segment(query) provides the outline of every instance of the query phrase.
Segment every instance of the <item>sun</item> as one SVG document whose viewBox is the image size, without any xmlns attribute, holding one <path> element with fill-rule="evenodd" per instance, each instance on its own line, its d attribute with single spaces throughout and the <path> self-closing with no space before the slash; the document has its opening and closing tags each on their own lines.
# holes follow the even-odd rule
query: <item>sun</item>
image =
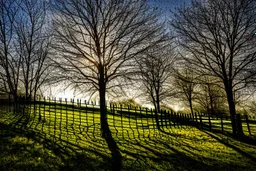
<svg viewBox="0 0 256 171">
<path fill-rule="evenodd" d="M 75 91 L 71 90 L 65 89 L 67 90 L 62 90 L 55 94 L 56 98 L 64 98 L 71 99 L 75 98 L 74 92 Z"/>
<path fill-rule="evenodd" d="M 172 109 L 176 112 L 183 110 L 184 110 L 184 107 L 178 104 L 174 104 L 176 105 L 172 105 Z"/>
</svg>

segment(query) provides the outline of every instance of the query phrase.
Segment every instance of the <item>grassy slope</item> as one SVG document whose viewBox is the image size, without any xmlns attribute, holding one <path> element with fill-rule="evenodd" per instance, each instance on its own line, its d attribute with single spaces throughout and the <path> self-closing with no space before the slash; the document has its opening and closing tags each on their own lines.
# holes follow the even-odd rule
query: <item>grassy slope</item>
<svg viewBox="0 0 256 171">
<path fill-rule="evenodd" d="M 100 136 L 99 114 L 98 109 L 88 108 L 87 112 L 71 108 L 50 106 L 40 107 L 42 108 L 37 108 L 36 112 L 32 111 L 30 112 L 37 115 L 31 115 L 31 121 L 26 121 L 17 116 L 0 112 L 0 170 L 109 170 L 111 163 L 111 155 L 106 143 Z M 138 118 L 138 119 L 123 117 L 122 119 L 117 115 L 109 115 L 109 123 L 114 137 L 120 148 L 123 158 L 123 170 L 225 170 L 256 170 L 256 151 L 255 144 L 242 142 L 235 139 L 227 134 L 224 135 L 218 132 L 212 132 L 205 130 L 200 130 L 194 127 L 189 126 L 165 128 L 162 132 L 152 128 L 157 127 L 153 119 Z M 44 113 L 42 122 L 38 122 L 38 112 Z M 27 122 L 26 126 L 24 126 L 23 122 Z"/>
</svg>

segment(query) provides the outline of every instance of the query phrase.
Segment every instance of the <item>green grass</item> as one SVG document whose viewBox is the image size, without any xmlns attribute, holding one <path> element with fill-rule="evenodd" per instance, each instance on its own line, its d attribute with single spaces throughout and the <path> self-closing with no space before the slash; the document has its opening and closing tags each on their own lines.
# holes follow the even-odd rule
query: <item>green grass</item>
<svg viewBox="0 0 256 171">
<path fill-rule="evenodd" d="M 82 110 L 71 106 L 49 105 L 43 106 L 42 104 L 37 106 L 36 111 L 31 108 L 30 113 L 30 120 L 27 121 L 23 118 L 12 113 L 0 112 L 0 170 L 98 170 L 110 170 L 111 166 L 111 153 L 105 141 L 101 136 L 100 129 L 100 118 L 98 108 L 91 106 Z M 256 170 L 256 151 L 255 144 L 236 139 L 228 134 L 223 134 L 219 132 L 213 132 L 189 126 L 163 128 L 163 131 L 156 130 L 156 122 L 152 118 L 140 117 L 136 118 L 132 117 L 120 117 L 120 114 L 113 115 L 109 113 L 108 117 L 109 123 L 113 136 L 119 147 L 123 158 L 123 170 L 159 170 L 163 171 L 170 170 L 230 170 L 246 170 L 251 171 Z M 38 122 L 39 112 L 43 113 L 41 122 Z M 219 125 L 218 121 L 214 121 L 213 125 Z M 130 114 L 134 117 L 134 111 Z M 228 129 L 228 121 L 225 121 Z"/>
<path fill-rule="evenodd" d="M 246 136 L 250 136 L 250 134 L 251 131 L 251 135 L 252 135 L 256 136 L 256 123 L 255 121 L 251 122 L 249 122 L 249 124 L 250 132 L 249 132 L 248 126 L 246 121 L 244 120 L 246 119 L 242 119 L 242 127 L 243 131 Z M 222 126 L 220 117 L 219 119 L 214 118 L 216 119 L 211 119 L 211 126 L 213 129 L 222 131 Z M 231 133 L 232 131 L 231 120 L 222 119 L 224 120 L 222 120 L 223 124 L 223 129 L 225 132 L 229 132 Z M 209 122 L 208 117 L 202 117 L 202 121 L 205 125 L 209 127 Z M 199 117 L 198 118 L 198 122 L 200 122 Z"/>
</svg>

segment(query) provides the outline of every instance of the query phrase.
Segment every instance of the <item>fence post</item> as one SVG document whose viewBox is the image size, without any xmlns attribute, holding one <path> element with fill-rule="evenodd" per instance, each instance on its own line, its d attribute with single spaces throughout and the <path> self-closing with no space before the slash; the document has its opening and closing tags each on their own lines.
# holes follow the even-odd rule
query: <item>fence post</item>
<svg viewBox="0 0 256 171">
<path fill-rule="evenodd" d="M 175 114 L 175 118 L 176 124 L 179 128 L 180 122 L 179 124 L 179 120 L 180 116 L 179 118 L 179 113 L 176 112 Z"/>
<path fill-rule="evenodd" d="M 129 126 L 132 131 L 134 139 L 135 137 L 134 131 L 131 125 L 131 119 L 130 106 L 128 104 L 128 111 L 129 115 L 128 120 L 129 118 L 128 122 L 129 120 Z M 129 135 L 129 133 L 127 134 Z M 129 136 L 129 137 L 130 137 L 131 136 Z"/>
<path fill-rule="evenodd" d="M 141 123 L 141 127 L 143 131 L 143 138 L 145 138 L 144 126 L 143 121 L 142 110 L 140 106 L 140 111 Z"/>
<path fill-rule="evenodd" d="M 211 129 L 211 118 L 209 114 L 208 113 L 209 126 L 210 131 Z"/>
<path fill-rule="evenodd" d="M 182 114 L 181 113 L 177 113 L 178 115 L 178 122 L 180 127 L 182 127 Z"/>
<path fill-rule="evenodd" d="M 151 112 L 152 121 L 154 133 L 155 136 L 155 127 L 154 120 L 155 122 L 154 116 L 154 112 L 152 108 L 151 108 L 150 112 Z"/>
<path fill-rule="evenodd" d="M 193 123 L 193 118 L 192 114 L 188 114 L 188 124 L 191 125 L 191 120 Z"/>
<path fill-rule="evenodd" d="M 178 117 L 177 119 L 177 113 L 175 112 L 173 112 L 173 122 L 175 127 L 178 126 L 178 120 L 177 122 Z"/>
<path fill-rule="evenodd" d="M 194 113 L 193 112 L 191 113 L 192 117 L 192 121 L 194 122 Z"/>
<path fill-rule="evenodd" d="M 189 123 L 189 116 L 186 112 L 185 115 L 185 123 L 187 127 Z"/>
<path fill-rule="evenodd" d="M 148 133 L 148 137 L 147 135 L 148 139 L 150 135 L 150 130 L 148 118 L 148 109 L 146 107 L 146 117 L 147 121 Z"/>
<path fill-rule="evenodd" d="M 163 125 L 163 112 L 161 108 L 160 113 L 161 114 L 160 121 L 161 125 L 160 125 L 162 129 Z"/>
<path fill-rule="evenodd" d="M 54 146 L 56 142 L 56 128 L 57 130 L 56 126 L 57 118 L 56 120 L 57 115 L 56 110 L 56 97 L 54 97 L 54 111 L 55 109 L 54 114 L 54 118 L 55 116 L 54 121 Z"/>
<path fill-rule="evenodd" d="M 115 104 L 112 105 L 112 108 L 113 112 L 112 110 L 113 115 L 113 119 L 112 117 L 113 121 L 113 127 L 115 128 L 116 132 L 116 137 L 118 134 L 118 129 L 116 128 L 115 117 L 115 111 L 116 113 L 115 108 Z"/>
<path fill-rule="evenodd" d="M 203 125 L 202 120 L 202 116 L 200 112 L 199 113 L 200 124 L 200 128 L 202 128 Z"/>
<path fill-rule="evenodd" d="M 72 119 L 73 123 L 72 121 L 72 127 L 74 127 L 74 114 L 75 106 L 74 99 L 71 98 L 72 108 Z"/>
<path fill-rule="evenodd" d="M 140 137 L 140 135 L 138 127 L 138 122 L 137 118 L 139 117 L 136 117 L 137 116 L 137 107 L 135 105 L 135 114 L 136 116 L 135 116 L 136 122 L 136 127 L 138 134 L 139 139 Z"/>
<path fill-rule="evenodd" d="M 93 122 L 92 126 L 93 124 L 93 138 L 96 139 L 95 134 L 95 110 L 94 106 L 93 101 L 91 102 L 92 106 L 92 112 Z"/>
<path fill-rule="evenodd" d="M 182 118 L 182 124 L 184 127 L 185 121 L 185 114 L 183 113 L 181 114 Z"/>
<path fill-rule="evenodd" d="M 60 141 L 61 139 L 62 132 L 61 134 L 62 128 L 62 98 L 59 98 L 60 110 L 60 126 L 59 124 L 60 128 Z"/>
<path fill-rule="evenodd" d="M 66 112 L 65 111 L 66 115 L 66 128 L 67 136 L 68 134 L 68 111 L 67 98 L 65 98 Z M 68 139 L 68 136 L 67 137 L 66 135 L 67 139 Z"/>
<path fill-rule="evenodd" d="M 175 118 L 175 112 L 173 111 L 171 111 L 171 119 L 173 123 L 173 126 L 176 127 Z"/>
<path fill-rule="evenodd" d="M 43 124 L 46 120 L 45 115 L 45 110 L 46 98 L 44 96 L 44 103 L 43 107 L 44 107 L 43 111 L 44 117 L 44 121 Z"/>
<path fill-rule="evenodd" d="M 197 112 L 194 113 L 195 117 L 196 125 L 198 128 L 198 123 Z"/>
<path fill-rule="evenodd" d="M 249 134 L 250 136 L 251 134 L 249 123 L 248 115 L 245 115 L 245 117 L 246 121 Z"/>
<path fill-rule="evenodd" d="M 165 126 L 167 129 L 167 125 L 168 121 L 167 118 L 167 114 L 166 110 L 164 110 L 164 114 L 165 118 L 164 116 L 165 120 Z"/>
<path fill-rule="evenodd" d="M 123 124 L 123 117 L 122 104 L 120 104 L 120 108 L 121 122 L 122 136 L 123 140 L 124 139 L 124 135 Z"/>
<path fill-rule="evenodd" d="M 171 127 L 171 124 L 170 113 L 168 109 L 168 115 L 169 127 Z"/>
<path fill-rule="evenodd" d="M 236 114 L 236 119 L 235 117 L 236 121 L 236 125 L 238 133 L 239 134 L 243 134 L 243 130 L 242 125 L 241 118 L 240 114 Z"/>
<path fill-rule="evenodd" d="M 39 115 L 38 122 L 40 122 L 42 118 L 41 113 L 41 97 L 39 95 Z"/>
<path fill-rule="evenodd" d="M 224 132 L 223 119 L 223 115 L 224 114 L 220 113 L 221 124 L 222 134 Z"/>
<path fill-rule="evenodd" d="M 81 104 L 81 99 L 78 100 L 79 106 L 79 129 L 81 133 L 81 125 L 82 121 L 81 110 L 82 105 Z"/>
</svg>

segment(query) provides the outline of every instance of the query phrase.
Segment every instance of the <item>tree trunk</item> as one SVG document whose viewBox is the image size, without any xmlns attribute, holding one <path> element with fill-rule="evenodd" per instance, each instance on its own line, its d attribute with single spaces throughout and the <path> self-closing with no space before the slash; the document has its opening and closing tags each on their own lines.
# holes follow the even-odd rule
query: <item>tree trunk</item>
<svg viewBox="0 0 256 171">
<path fill-rule="evenodd" d="M 106 106 L 105 99 L 105 87 L 104 83 L 101 83 L 99 92 L 100 96 L 100 115 L 101 127 L 102 135 L 104 138 L 108 136 L 111 136 L 111 132 L 108 125 L 107 118 Z"/>
<path fill-rule="evenodd" d="M 161 109 L 160 108 L 160 99 L 158 91 L 156 94 L 156 106 L 157 108 L 156 109 L 158 113 L 159 113 Z"/>
<path fill-rule="evenodd" d="M 105 100 L 106 90 L 106 86 L 104 78 L 104 72 L 103 68 L 101 72 L 100 71 L 99 85 L 100 103 L 100 112 L 101 130 L 102 136 L 106 141 L 111 152 L 112 156 L 112 170 L 115 171 L 120 171 L 122 167 L 122 157 L 118 147 L 115 141 L 112 136 L 108 123 L 107 118 L 106 99 Z"/>
<path fill-rule="evenodd" d="M 210 114 L 210 116 L 214 116 L 215 114 L 213 104 L 213 98 L 212 91 L 210 85 L 211 84 L 207 84 L 209 97 L 210 99 L 210 108 L 211 112 L 212 113 L 208 113 L 208 116 Z"/>
<path fill-rule="evenodd" d="M 225 89 L 227 97 L 229 108 L 231 119 L 232 127 L 232 131 L 234 135 L 241 134 L 243 134 L 243 130 L 240 128 L 242 128 L 241 124 L 242 123 L 238 121 L 240 120 L 236 120 L 236 115 L 235 102 L 234 102 L 232 86 L 230 86 L 227 84 L 225 84 Z"/>
<path fill-rule="evenodd" d="M 192 116 L 193 114 L 193 110 L 192 99 L 189 99 L 189 104 L 191 112 Z"/>
<path fill-rule="evenodd" d="M 156 102 L 154 102 L 154 106 L 155 108 L 154 113 L 155 111 L 155 117 L 157 128 L 158 129 L 160 130 L 160 126 L 159 122 L 158 111 Z"/>
<path fill-rule="evenodd" d="M 215 113 L 213 105 L 213 99 L 211 95 L 210 98 L 210 104 L 211 112 L 211 116 L 215 116 Z"/>
</svg>

